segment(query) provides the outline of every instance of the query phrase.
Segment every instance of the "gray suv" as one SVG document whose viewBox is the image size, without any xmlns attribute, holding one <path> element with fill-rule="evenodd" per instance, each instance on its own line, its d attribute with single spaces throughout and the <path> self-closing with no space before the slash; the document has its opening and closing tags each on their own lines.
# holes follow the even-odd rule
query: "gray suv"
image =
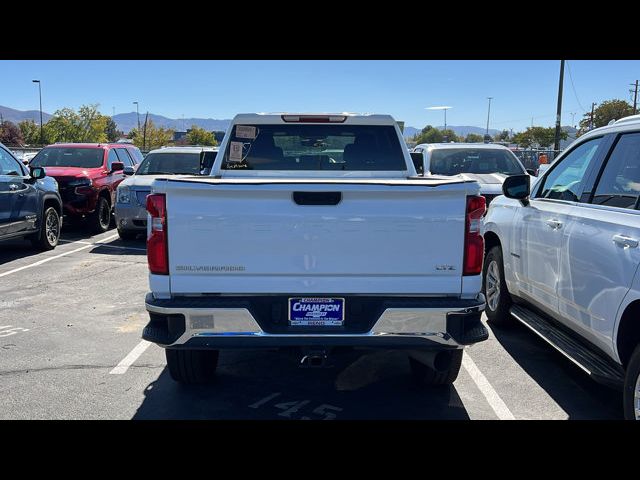
<svg viewBox="0 0 640 480">
<path fill-rule="evenodd" d="M 125 168 L 124 175 L 131 175 L 118 186 L 115 207 L 115 217 L 119 236 L 124 240 L 134 239 L 138 234 L 146 232 L 147 217 L 146 204 L 146 196 L 151 192 L 151 183 L 157 178 L 172 175 L 197 175 L 208 174 L 214 162 L 218 149 L 217 147 L 195 146 L 182 146 L 180 147 L 164 147 L 150 151 L 134 173 L 132 169 Z"/>
</svg>

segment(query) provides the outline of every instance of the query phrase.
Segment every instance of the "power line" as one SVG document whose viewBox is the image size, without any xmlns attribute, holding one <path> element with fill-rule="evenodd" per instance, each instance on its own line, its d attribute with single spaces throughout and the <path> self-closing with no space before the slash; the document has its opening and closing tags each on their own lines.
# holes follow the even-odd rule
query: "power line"
<svg viewBox="0 0 640 480">
<path fill-rule="evenodd" d="M 586 112 L 586 110 L 581 104 L 578 98 L 577 94 L 572 77 L 570 66 L 568 61 L 566 61 L 567 67 L 572 88 L 574 95 L 579 106 L 583 111 L 584 112 Z"/>
</svg>

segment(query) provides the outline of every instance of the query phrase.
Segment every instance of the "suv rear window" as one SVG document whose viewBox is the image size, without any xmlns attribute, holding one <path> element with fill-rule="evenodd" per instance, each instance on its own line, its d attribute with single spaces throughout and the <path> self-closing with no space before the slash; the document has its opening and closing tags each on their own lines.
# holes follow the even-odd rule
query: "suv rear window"
<svg viewBox="0 0 640 480">
<path fill-rule="evenodd" d="M 138 168 L 136 175 L 173 174 L 181 174 L 196 175 L 200 174 L 201 163 L 200 159 L 202 154 L 195 152 L 193 153 L 149 153 Z"/>
<path fill-rule="evenodd" d="M 406 169 L 406 164 L 398 137 L 394 126 L 284 124 L 286 125 L 234 125 L 230 141 L 224 153 L 222 169 L 277 170 L 319 170 L 368 171 L 400 171 Z"/>
<path fill-rule="evenodd" d="M 456 175 L 462 173 L 484 174 L 499 173 L 508 175 L 523 174 L 526 172 L 511 152 L 499 149 L 444 148 L 446 149 L 432 150 L 429 169 L 432 174 L 443 175 Z"/>
<path fill-rule="evenodd" d="M 43 149 L 31 160 L 30 165 L 40 167 L 52 167 L 56 166 L 65 167 L 92 168 L 97 168 L 103 166 L 104 149 L 98 148 L 49 147 Z"/>
</svg>

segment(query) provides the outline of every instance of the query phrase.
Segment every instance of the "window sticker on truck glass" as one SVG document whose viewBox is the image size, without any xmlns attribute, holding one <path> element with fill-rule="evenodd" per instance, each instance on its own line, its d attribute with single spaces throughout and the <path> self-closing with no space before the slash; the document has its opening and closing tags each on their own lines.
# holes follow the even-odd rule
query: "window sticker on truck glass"
<svg viewBox="0 0 640 480">
<path fill-rule="evenodd" d="M 231 141 L 230 143 L 230 147 L 228 161 L 231 162 L 242 162 L 243 142 L 239 142 Z"/>
<path fill-rule="evenodd" d="M 237 125 L 236 128 L 235 137 L 237 138 L 256 139 L 256 127 L 254 126 Z"/>
</svg>

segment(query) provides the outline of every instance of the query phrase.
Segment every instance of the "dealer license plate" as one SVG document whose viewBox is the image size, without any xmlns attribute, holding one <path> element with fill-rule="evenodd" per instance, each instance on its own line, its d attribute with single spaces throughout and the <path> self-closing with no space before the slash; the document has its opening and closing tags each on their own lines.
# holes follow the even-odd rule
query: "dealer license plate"
<svg viewBox="0 0 640 480">
<path fill-rule="evenodd" d="M 290 326 L 342 326 L 344 323 L 344 308 L 345 302 L 344 298 L 289 298 L 288 317 Z"/>
</svg>

